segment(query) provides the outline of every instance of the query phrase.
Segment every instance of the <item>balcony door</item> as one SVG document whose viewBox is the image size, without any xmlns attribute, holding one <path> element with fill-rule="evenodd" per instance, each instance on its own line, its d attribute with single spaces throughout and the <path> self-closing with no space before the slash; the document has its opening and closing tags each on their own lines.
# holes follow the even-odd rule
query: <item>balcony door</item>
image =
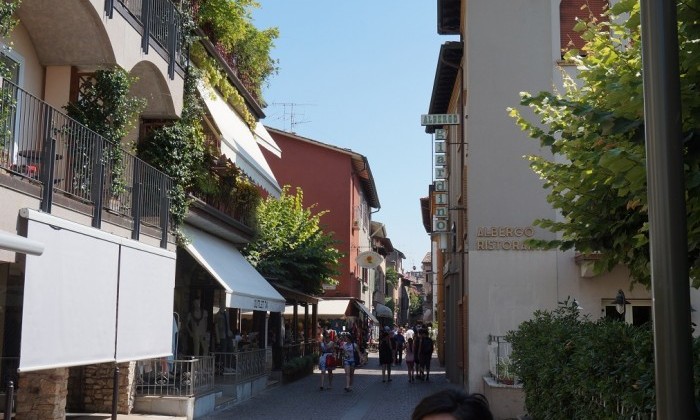
<svg viewBox="0 0 700 420">
<path fill-rule="evenodd" d="M 2 82 L 0 93 L 0 166 L 8 167 L 12 164 L 17 162 L 18 144 L 19 134 L 17 129 L 19 116 L 17 112 L 19 97 L 17 88 L 22 86 L 23 79 L 22 74 L 24 59 L 10 48 L 3 44 L 0 44 L 0 79 Z"/>
</svg>

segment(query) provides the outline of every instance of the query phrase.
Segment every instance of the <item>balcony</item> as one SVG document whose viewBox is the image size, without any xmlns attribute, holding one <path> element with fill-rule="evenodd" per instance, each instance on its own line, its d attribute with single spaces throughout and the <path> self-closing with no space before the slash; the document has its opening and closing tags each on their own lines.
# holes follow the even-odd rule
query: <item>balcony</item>
<svg viewBox="0 0 700 420">
<path fill-rule="evenodd" d="M 171 0 L 105 0 L 105 10 L 110 18 L 112 15 L 112 10 L 116 10 L 128 21 L 141 32 L 142 40 L 141 45 L 143 52 L 148 53 L 151 45 L 168 63 L 168 72 L 170 79 L 174 78 L 176 67 L 180 72 L 187 66 L 187 53 L 185 49 L 185 39 L 183 26 L 184 20 L 182 14 Z"/>
<path fill-rule="evenodd" d="M 92 216 L 92 227 L 101 228 L 103 211 L 116 216 L 132 231 L 132 239 L 138 240 L 142 226 L 160 234 L 160 247 L 167 248 L 169 220 L 169 193 L 172 181 L 169 177 L 126 151 L 119 145 L 111 143 L 98 134 L 7 80 L 3 80 L 0 89 L 0 170 L 10 175 L 9 183 L 26 193 L 40 197 L 40 210 L 50 214 L 54 202 L 60 202 L 63 206 Z"/>
</svg>

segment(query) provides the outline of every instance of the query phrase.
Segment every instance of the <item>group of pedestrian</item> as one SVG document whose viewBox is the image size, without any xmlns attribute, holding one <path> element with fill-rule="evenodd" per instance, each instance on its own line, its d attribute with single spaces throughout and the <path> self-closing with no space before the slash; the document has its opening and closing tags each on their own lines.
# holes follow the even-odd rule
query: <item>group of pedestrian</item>
<svg viewBox="0 0 700 420">
<path fill-rule="evenodd" d="M 415 382 L 416 379 L 429 381 L 430 368 L 430 364 L 434 347 L 434 342 L 426 328 L 417 328 L 416 332 L 412 329 L 406 329 L 404 337 L 404 332 L 403 328 L 398 328 L 393 331 L 387 326 L 380 334 L 379 347 L 379 361 L 382 368 L 382 382 L 390 382 L 392 365 L 400 366 L 403 361 L 403 356 L 405 351 L 405 359 L 408 372 L 409 382 Z"/>
<path fill-rule="evenodd" d="M 353 335 L 351 334 L 342 334 L 336 341 L 335 334 L 328 331 L 323 331 L 319 350 L 320 354 L 319 359 L 319 370 L 321 371 L 320 390 L 328 389 L 332 389 L 333 376 L 333 372 L 336 367 L 343 367 L 345 374 L 345 385 L 344 390 L 351 393 L 354 379 L 354 372 L 360 361 L 360 349 Z M 325 383 L 327 376 L 327 386 Z"/>
</svg>

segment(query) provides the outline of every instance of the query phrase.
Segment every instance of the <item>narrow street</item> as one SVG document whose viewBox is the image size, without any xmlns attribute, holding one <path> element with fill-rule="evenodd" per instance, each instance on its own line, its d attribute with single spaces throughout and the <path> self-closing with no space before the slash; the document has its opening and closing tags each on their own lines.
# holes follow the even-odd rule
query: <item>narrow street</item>
<svg viewBox="0 0 700 420">
<path fill-rule="evenodd" d="M 444 369 L 439 367 L 436 355 L 432 359 L 430 382 L 417 381 L 409 384 L 405 362 L 399 367 L 392 367 L 392 382 L 382 383 L 377 353 L 370 353 L 368 364 L 356 370 L 353 392 L 344 392 L 345 380 L 344 373 L 338 369 L 334 370 L 333 389 L 320 391 L 320 372 L 316 369 L 312 375 L 297 381 L 272 388 L 249 400 L 206 417 L 207 420 L 219 420 L 235 418 L 246 419 L 326 419 L 331 418 L 341 420 L 378 419 L 409 419 L 414 406 L 425 396 L 442 389 L 456 386 L 452 385 L 446 380 Z"/>
</svg>

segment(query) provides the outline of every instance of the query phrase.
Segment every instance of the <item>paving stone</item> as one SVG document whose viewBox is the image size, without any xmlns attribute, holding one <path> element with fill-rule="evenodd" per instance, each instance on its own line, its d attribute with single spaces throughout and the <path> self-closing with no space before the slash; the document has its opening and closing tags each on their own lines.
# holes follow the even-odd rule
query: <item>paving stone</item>
<svg viewBox="0 0 700 420">
<path fill-rule="evenodd" d="M 344 392 L 345 380 L 344 373 L 339 369 L 334 370 L 333 389 L 320 391 L 320 372 L 315 369 L 314 374 L 294 382 L 269 389 L 248 400 L 209 415 L 205 420 L 242 419 L 325 419 L 332 418 L 338 420 L 387 419 L 409 419 L 414 407 L 424 397 L 445 388 L 459 388 L 447 381 L 443 368 L 439 367 L 436 355 L 432 358 L 430 382 L 417 381 L 409 384 L 405 362 L 399 367 L 392 367 L 392 382 L 381 383 L 381 370 L 376 353 L 371 353 L 368 363 L 355 371 L 355 379 L 352 392 Z"/>
</svg>

